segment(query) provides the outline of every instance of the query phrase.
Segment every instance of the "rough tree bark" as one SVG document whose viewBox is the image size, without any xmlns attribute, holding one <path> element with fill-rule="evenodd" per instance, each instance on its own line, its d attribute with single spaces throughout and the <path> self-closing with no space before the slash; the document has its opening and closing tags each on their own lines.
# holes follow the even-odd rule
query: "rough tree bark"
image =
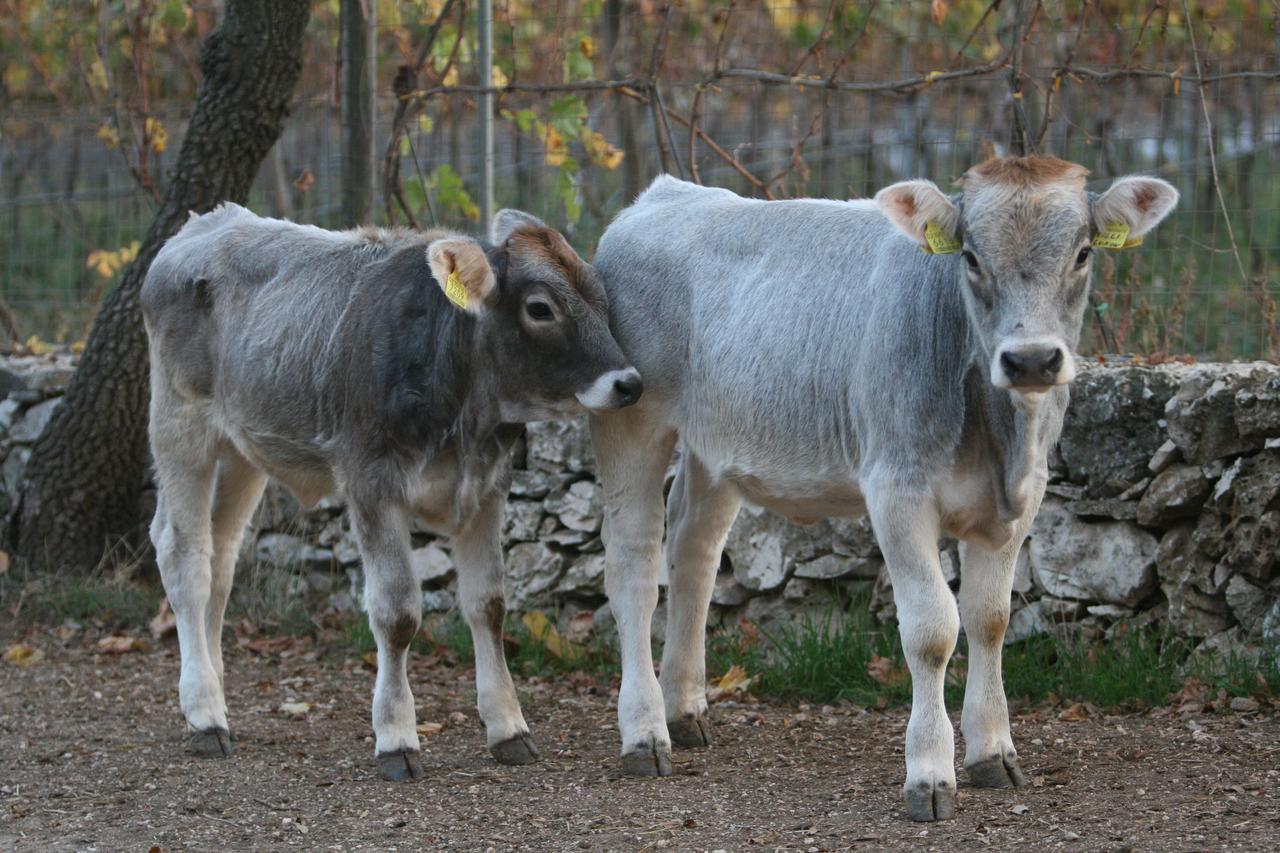
<svg viewBox="0 0 1280 853">
<path fill-rule="evenodd" d="M 303 34 L 310 14 L 310 0 L 228 0 L 221 25 L 208 37 L 199 60 L 202 74 L 194 111 L 168 190 L 135 260 L 123 273 L 120 284 L 108 295 L 95 322 L 78 369 L 55 416 L 33 448 L 15 518 L 18 553 L 32 568 L 84 572 L 94 569 L 112 544 L 139 529 L 139 501 L 148 468 L 147 424 L 149 396 L 147 342 L 138 302 L 138 292 L 157 250 L 187 221 L 189 211 L 205 212 L 227 199 L 244 203 L 261 162 L 279 136 L 302 65 Z"/>
</svg>

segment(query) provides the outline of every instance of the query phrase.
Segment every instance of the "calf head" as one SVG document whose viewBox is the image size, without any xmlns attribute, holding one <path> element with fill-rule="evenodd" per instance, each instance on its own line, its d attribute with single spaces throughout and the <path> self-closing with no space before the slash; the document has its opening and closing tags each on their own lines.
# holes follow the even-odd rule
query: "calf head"
<svg viewBox="0 0 1280 853">
<path fill-rule="evenodd" d="M 1085 191 L 1086 168 L 1049 156 L 993 158 L 969 170 L 961 180 L 962 192 L 949 198 L 932 182 L 919 180 L 897 183 L 877 193 L 876 200 L 891 222 L 930 252 L 958 252 L 963 259 L 956 264 L 974 337 L 989 368 L 990 381 L 998 387 L 1032 395 L 1070 382 L 1076 374 L 1072 357 L 1080 334 L 1090 283 L 1091 259 L 1096 247 L 1120 248 L 1132 244 L 1153 228 L 1177 205 L 1178 193 L 1169 183 L 1153 177 L 1133 176 L 1119 178 L 1101 195 Z"/>
<path fill-rule="evenodd" d="M 490 248 L 466 237 L 452 236 L 431 242 L 427 251 L 431 272 L 455 306 L 474 315 L 482 345 L 491 360 L 503 419 L 512 422 L 547 418 L 587 409 L 598 412 L 621 408 L 635 403 L 643 390 L 639 374 L 628 362 L 608 328 L 607 298 L 591 267 L 581 259 L 561 234 L 531 215 L 512 210 L 501 210 L 494 219 Z"/>
</svg>

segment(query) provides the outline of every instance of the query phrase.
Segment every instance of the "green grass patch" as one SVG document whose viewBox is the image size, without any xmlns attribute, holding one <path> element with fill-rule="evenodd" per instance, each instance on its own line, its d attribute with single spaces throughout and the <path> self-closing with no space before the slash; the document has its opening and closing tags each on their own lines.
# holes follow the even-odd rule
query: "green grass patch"
<svg viewBox="0 0 1280 853">
<path fill-rule="evenodd" d="M 80 623 L 99 623 L 112 628 L 144 628 L 157 611 L 163 591 L 153 584 L 101 575 L 93 575 L 82 578 L 44 578 L 28 582 L 17 605 L 18 618 L 28 624 L 58 624 L 70 620 Z"/>
</svg>

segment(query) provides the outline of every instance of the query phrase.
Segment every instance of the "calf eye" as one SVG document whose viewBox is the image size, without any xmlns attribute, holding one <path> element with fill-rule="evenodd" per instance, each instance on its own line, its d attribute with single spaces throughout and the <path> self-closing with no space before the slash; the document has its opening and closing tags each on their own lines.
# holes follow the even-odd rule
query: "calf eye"
<svg viewBox="0 0 1280 853">
<path fill-rule="evenodd" d="M 554 314 L 551 308 L 546 302 L 537 300 L 526 302 L 526 312 L 531 319 L 542 322 L 548 321 L 554 319 Z"/>
<path fill-rule="evenodd" d="M 1081 249 L 1076 258 L 1076 266 L 1079 267 L 1084 265 L 1090 258 L 1092 251 L 1091 247 L 1086 246 Z"/>
<path fill-rule="evenodd" d="M 962 255 L 968 267 L 972 272 L 977 273 L 979 270 L 979 264 L 975 255 L 970 250 L 963 250 Z"/>
</svg>

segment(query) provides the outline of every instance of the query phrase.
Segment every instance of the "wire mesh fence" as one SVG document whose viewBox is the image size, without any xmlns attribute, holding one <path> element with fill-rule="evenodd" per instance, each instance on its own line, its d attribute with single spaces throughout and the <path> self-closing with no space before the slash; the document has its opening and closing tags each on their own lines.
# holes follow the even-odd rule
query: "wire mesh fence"
<svg viewBox="0 0 1280 853">
<path fill-rule="evenodd" d="M 1280 10 L 1263 2 L 1053 2 L 965 0 L 880 3 L 574 0 L 553 3 L 495 2 L 496 197 L 498 205 L 528 209 L 562 229 L 587 254 L 613 215 L 661 171 L 758 197 L 861 197 L 904 177 L 928 176 L 944 187 L 991 153 L 1050 152 L 1090 167 L 1095 189 L 1127 171 L 1157 173 L 1177 185 L 1183 198 L 1175 214 L 1136 251 L 1104 254 L 1095 272 L 1096 296 L 1081 349 L 1206 358 L 1276 358 L 1280 247 Z M 25 334 L 78 339 L 115 271 L 109 255 L 141 238 L 154 206 L 154 194 L 139 185 L 136 159 L 107 144 L 123 123 L 97 103 L 10 96 L 0 122 L 0 267 L 5 299 Z M 474 1 L 383 2 L 377 4 L 377 179 L 375 220 L 475 229 L 481 187 Z M 307 48 L 307 70 L 286 132 L 259 174 L 250 203 L 259 212 L 343 228 L 342 170 L 336 3 L 317 5 Z M 145 127 L 148 116 L 179 140 L 193 89 L 178 84 L 191 65 L 172 47 L 163 82 L 129 126 Z M 196 8 L 166 44 L 186 42 L 188 55 L 219 14 L 212 2 Z M 158 188 L 177 148 L 150 151 L 149 171 Z"/>
</svg>

